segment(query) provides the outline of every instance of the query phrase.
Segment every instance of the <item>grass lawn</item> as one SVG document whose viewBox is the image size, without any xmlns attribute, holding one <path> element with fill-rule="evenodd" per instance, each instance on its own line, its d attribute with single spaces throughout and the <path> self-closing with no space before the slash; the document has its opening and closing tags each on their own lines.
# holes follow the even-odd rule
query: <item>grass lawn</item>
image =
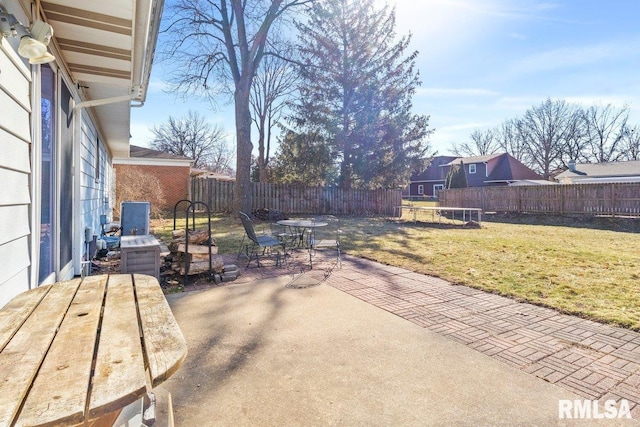
<svg viewBox="0 0 640 427">
<path fill-rule="evenodd" d="M 431 222 L 431 213 L 420 213 L 416 224 L 406 212 L 401 222 L 378 217 L 344 217 L 342 224 L 344 234 L 343 247 L 349 254 L 439 277 L 458 284 L 462 284 L 556 309 L 560 311 L 640 330 L 640 220 L 609 218 L 564 218 L 541 216 L 510 216 L 484 215 L 481 228 L 463 227 L 461 221 L 443 220 L 441 224 Z M 237 253 L 244 232 L 240 221 L 226 216 L 213 216 L 212 231 L 221 253 Z M 155 234 L 165 241 L 169 241 L 173 220 L 154 221 Z M 207 220 L 197 218 L 198 226 Z M 178 221 L 178 227 L 184 227 L 184 221 Z"/>
</svg>

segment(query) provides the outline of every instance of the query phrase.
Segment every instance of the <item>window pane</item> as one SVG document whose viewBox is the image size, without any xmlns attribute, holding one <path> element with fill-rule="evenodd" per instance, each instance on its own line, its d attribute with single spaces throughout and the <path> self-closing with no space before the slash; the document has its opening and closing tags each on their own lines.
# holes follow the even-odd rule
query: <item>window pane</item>
<svg viewBox="0 0 640 427">
<path fill-rule="evenodd" d="M 54 101 L 55 97 L 55 75 L 49 66 L 41 66 L 41 120 L 42 130 L 41 153 L 41 210 L 40 233 L 40 249 L 39 278 L 40 282 L 53 272 L 53 245 L 52 238 L 53 232 L 52 228 L 54 215 L 53 214 L 54 177 L 55 115 Z"/>
<path fill-rule="evenodd" d="M 60 159 L 59 164 L 61 168 L 59 194 L 60 207 L 59 211 L 60 229 L 60 270 L 72 260 L 73 226 L 73 176 L 71 172 L 73 164 L 73 144 L 72 123 L 70 107 L 70 102 L 71 94 L 65 83 L 60 86 L 60 99 L 61 128 L 60 132 L 61 142 Z"/>
</svg>

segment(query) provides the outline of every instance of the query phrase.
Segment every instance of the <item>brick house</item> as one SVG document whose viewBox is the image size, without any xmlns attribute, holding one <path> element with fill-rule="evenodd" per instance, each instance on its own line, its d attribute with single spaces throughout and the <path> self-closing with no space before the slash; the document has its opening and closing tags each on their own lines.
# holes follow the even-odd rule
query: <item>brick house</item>
<svg viewBox="0 0 640 427">
<path fill-rule="evenodd" d="M 117 157 L 113 159 L 113 163 L 116 173 L 116 189 L 119 184 L 117 178 L 119 172 L 124 168 L 134 168 L 141 172 L 152 175 L 159 180 L 164 191 L 165 205 L 161 208 L 172 209 L 177 202 L 183 199 L 189 199 L 190 195 L 190 173 L 193 160 L 189 158 L 147 148 L 131 145 L 129 158 Z"/>
<path fill-rule="evenodd" d="M 446 177 L 452 166 L 462 163 L 467 175 L 467 183 L 469 187 L 475 187 L 505 185 L 520 180 L 543 180 L 541 176 L 507 153 L 470 157 L 438 156 L 433 158 L 428 168 L 421 172 L 413 174 L 409 185 L 409 197 L 435 197 L 438 190 L 444 189 Z"/>
</svg>

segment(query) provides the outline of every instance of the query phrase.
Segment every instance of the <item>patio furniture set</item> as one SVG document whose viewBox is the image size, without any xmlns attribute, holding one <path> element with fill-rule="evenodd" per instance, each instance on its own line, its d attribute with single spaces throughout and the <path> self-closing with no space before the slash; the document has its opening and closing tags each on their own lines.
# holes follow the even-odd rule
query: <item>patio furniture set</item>
<svg viewBox="0 0 640 427">
<path fill-rule="evenodd" d="M 340 227 L 340 221 L 338 217 L 331 215 L 325 215 L 309 218 L 274 220 L 271 216 L 269 223 L 269 232 L 257 233 L 250 217 L 245 212 L 240 212 L 240 217 L 244 227 L 245 233 L 238 256 L 244 254 L 248 257 L 247 268 L 255 258 L 258 267 L 262 266 L 260 259 L 265 256 L 274 256 L 276 266 L 283 265 L 294 250 L 307 250 L 309 255 L 309 268 L 313 269 L 313 259 L 317 250 L 329 248 L 336 250 L 336 263 L 340 265 L 340 248 L 342 231 Z"/>
</svg>

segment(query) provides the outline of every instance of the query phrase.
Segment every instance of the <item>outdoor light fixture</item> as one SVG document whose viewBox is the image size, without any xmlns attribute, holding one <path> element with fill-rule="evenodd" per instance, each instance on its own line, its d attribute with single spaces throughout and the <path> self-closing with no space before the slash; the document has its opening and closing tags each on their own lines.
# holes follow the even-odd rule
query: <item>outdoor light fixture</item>
<svg viewBox="0 0 640 427">
<path fill-rule="evenodd" d="M 53 28 L 47 23 L 40 21 L 35 21 L 29 30 L 25 27 L 11 14 L 9 14 L 0 9 L 0 34 L 5 37 L 20 37 L 20 43 L 17 52 L 23 57 L 29 59 L 29 64 L 43 64 L 55 60 L 55 57 L 47 51 L 47 47 L 53 34 Z"/>
</svg>

